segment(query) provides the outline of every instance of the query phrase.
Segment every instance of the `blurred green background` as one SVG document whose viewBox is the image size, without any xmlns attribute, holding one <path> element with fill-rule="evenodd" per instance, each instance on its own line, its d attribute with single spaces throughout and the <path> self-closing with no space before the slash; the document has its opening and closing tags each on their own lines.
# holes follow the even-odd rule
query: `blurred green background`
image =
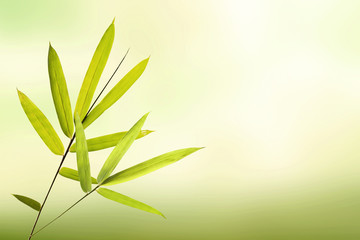
<svg viewBox="0 0 360 240">
<path fill-rule="evenodd" d="M 152 111 L 144 127 L 157 131 L 136 142 L 119 165 L 119 170 L 171 150 L 194 146 L 206 146 L 206 148 L 171 166 L 133 181 L 110 188 L 156 207 L 167 216 L 168 220 L 115 203 L 94 194 L 54 224 L 32 239 L 89 239 L 130 240 L 135 239 L 180 240 L 184 239 L 309 240 L 360 240 L 360 17 L 360 2 L 343 0 L 254 0 L 132 1 L 92 1 L 0 0 L 0 66 L 1 152 L 0 239 L 26 239 L 37 213 L 18 201 L 9 194 L 16 193 L 42 200 L 60 160 L 48 150 L 29 123 L 18 101 L 16 87 L 25 92 L 47 116 L 57 131 L 61 133 L 51 98 L 47 69 L 48 40 L 59 53 L 67 80 L 73 108 L 85 73 L 98 41 L 115 16 L 116 31 L 113 49 L 99 85 L 103 86 L 128 48 L 130 53 L 113 82 L 112 86 L 137 63 L 151 55 L 150 61 L 145 73 L 123 98 L 86 130 L 87 138 L 128 129 L 143 114 Z M 40 221 L 41 227 L 82 195 L 79 184 L 60 177 L 56 183 Z M 111 150 L 91 154 L 92 171 L 95 175 Z M 64 165 L 75 167 L 75 158 L 72 154 Z"/>
</svg>

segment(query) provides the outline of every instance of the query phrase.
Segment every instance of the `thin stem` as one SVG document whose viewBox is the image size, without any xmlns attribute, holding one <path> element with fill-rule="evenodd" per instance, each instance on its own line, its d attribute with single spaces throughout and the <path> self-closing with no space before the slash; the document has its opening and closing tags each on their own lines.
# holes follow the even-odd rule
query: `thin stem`
<svg viewBox="0 0 360 240">
<path fill-rule="evenodd" d="M 43 202 L 38 213 L 35 221 L 30 234 L 28 240 L 31 240 L 32 237 L 37 224 L 43 209 L 50 193 L 56 180 L 60 170 L 63 164 L 72 144 L 75 138 L 75 133 L 74 133 L 63 156 L 59 166 L 54 177 Z M 84 121 L 92 109 L 93 108 L 103 92 L 108 85 L 119 68 L 127 55 L 129 51 L 129 48 L 126 53 L 117 67 L 112 75 L 99 94 L 89 109 L 82 122 L 84 122 Z"/>
<path fill-rule="evenodd" d="M 129 48 L 115 70 L 112 75 L 109 79 L 107 83 L 106 83 L 104 87 L 99 94 L 92 105 L 91 106 L 86 115 L 87 116 L 90 112 L 94 106 L 97 101 L 100 97 L 112 79 L 113 77 L 116 73 L 119 68 L 126 57 L 130 49 L 131 48 Z"/>
<path fill-rule="evenodd" d="M 40 216 L 43 209 L 50 193 L 53 186 L 60 170 L 63 163 L 68 153 L 72 143 L 73 142 L 75 138 L 75 134 L 74 134 L 71 139 L 67 148 L 63 156 L 59 166 L 54 177 L 50 186 L 43 202 L 41 206 L 37 216 L 31 232 L 29 238 L 29 240 L 30 240 L 34 231 Z"/>
<path fill-rule="evenodd" d="M 58 216 L 48 223 L 42 227 L 37 231 L 33 234 L 31 235 L 33 236 L 35 235 L 47 227 L 61 217 L 75 206 L 83 200 L 92 193 L 98 189 L 101 185 L 97 185 L 99 186 L 96 186 L 93 190 L 89 192 L 80 199 L 77 201 L 67 209 Z"/>
</svg>

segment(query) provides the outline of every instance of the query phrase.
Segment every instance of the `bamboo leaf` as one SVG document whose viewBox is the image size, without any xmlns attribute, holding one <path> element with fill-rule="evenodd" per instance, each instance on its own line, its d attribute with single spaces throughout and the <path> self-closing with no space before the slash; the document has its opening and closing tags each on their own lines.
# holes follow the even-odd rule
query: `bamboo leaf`
<svg viewBox="0 0 360 240">
<path fill-rule="evenodd" d="M 105 111 L 109 108 L 127 92 L 127 91 L 143 73 L 147 65 L 149 57 L 138 64 L 124 76 L 102 100 L 88 115 L 83 123 L 85 128 L 87 127 L 94 121 Z"/>
<path fill-rule="evenodd" d="M 41 207 L 41 204 L 38 202 L 37 201 L 25 196 L 15 194 L 11 194 L 20 201 L 33 209 L 37 211 L 40 211 Z"/>
<path fill-rule="evenodd" d="M 120 132 L 89 139 L 87 139 L 87 143 L 88 149 L 89 152 L 94 151 L 100 150 L 116 146 L 119 141 L 124 137 L 127 132 L 128 131 L 123 131 L 125 132 Z M 154 131 L 148 130 L 141 130 L 139 134 L 136 139 L 142 138 L 143 137 L 149 134 Z M 70 148 L 70 152 L 76 152 L 76 144 L 73 144 Z"/>
<path fill-rule="evenodd" d="M 170 152 L 166 153 L 131 167 L 113 175 L 105 180 L 101 185 L 107 186 L 121 183 L 129 181 L 137 178 L 152 172 L 168 165 L 174 163 L 191 154 L 203 148 L 186 148 L 184 149 L 177 150 Z"/>
<path fill-rule="evenodd" d="M 125 205 L 142 210 L 147 212 L 156 214 L 166 218 L 161 212 L 154 208 L 148 205 L 143 203 L 124 195 L 114 191 L 105 188 L 101 188 L 96 191 L 101 195 L 106 198 Z"/>
<path fill-rule="evenodd" d="M 63 166 L 59 172 L 60 175 L 67 178 L 77 181 L 81 181 L 80 180 L 78 171 L 75 170 L 70 168 L 64 167 Z M 91 177 L 91 180 L 92 184 L 97 184 L 97 180 L 95 178 Z"/>
<path fill-rule="evenodd" d="M 127 151 L 134 141 L 137 136 L 138 136 L 141 129 L 148 115 L 148 113 L 141 118 L 141 119 L 137 121 L 134 125 L 125 135 L 118 143 L 105 162 L 103 166 L 98 175 L 97 180 L 100 183 L 110 176 L 110 175 L 113 171 L 121 159 Z"/>
<path fill-rule="evenodd" d="M 97 85 L 99 81 L 101 75 L 104 69 L 110 53 L 114 39 L 115 30 L 113 22 L 105 32 L 96 49 L 87 71 L 81 88 L 78 97 L 75 109 L 75 113 L 78 112 L 81 120 L 83 120 L 88 110 L 90 105 Z"/>
<path fill-rule="evenodd" d="M 80 183 L 81 187 L 84 192 L 88 192 L 91 191 L 91 183 L 90 166 L 86 140 L 83 127 L 79 116 L 77 112 L 75 115 L 76 140 L 76 149 L 77 164 L 79 175 Z"/>
<path fill-rule="evenodd" d="M 51 89 L 53 100 L 57 114 L 59 122 L 63 132 L 67 137 L 71 138 L 74 131 L 73 119 L 70 101 L 67 87 L 63 71 L 60 60 L 54 48 L 49 43 L 48 62 L 48 69 Z"/>
<path fill-rule="evenodd" d="M 43 113 L 40 110 L 25 94 L 18 90 L 17 90 L 22 107 L 26 114 L 29 120 L 36 131 L 43 141 L 54 154 L 61 155 L 64 153 L 64 147 L 59 137 L 50 123 Z"/>
</svg>

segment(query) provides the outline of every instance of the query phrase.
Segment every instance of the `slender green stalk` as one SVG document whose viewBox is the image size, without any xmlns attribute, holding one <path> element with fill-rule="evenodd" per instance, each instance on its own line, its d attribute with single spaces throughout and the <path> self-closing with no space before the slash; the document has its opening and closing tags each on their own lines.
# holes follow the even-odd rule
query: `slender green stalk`
<svg viewBox="0 0 360 240">
<path fill-rule="evenodd" d="M 74 134 L 71 139 L 65 152 L 63 156 L 59 166 L 54 177 L 45 197 L 40 209 L 38 213 L 35 221 L 30 234 L 28 240 L 32 240 L 31 239 L 34 234 L 33 234 L 39 219 L 42 211 L 45 205 L 49 195 L 52 189 L 60 170 L 65 160 L 71 146 L 75 138 L 75 134 Z M 129 48 L 126 53 L 108 81 L 103 88 L 89 109 L 82 122 L 84 121 L 104 91 L 121 65 L 127 55 L 129 51 Z"/>
<path fill-rule="evenodd" d="M 75 206 L 83 200 L 92 193 L 98 189 L 101 185 L 97 185 L 94 189 L 86 194 L 80 199 L 77 201 L 67 209 L 58 216 L 48 223 L 39 229 L 39 230 L 32 234 L 33 237 L 35 235 L 50 225 L 61 217 Z"/>
</svg>

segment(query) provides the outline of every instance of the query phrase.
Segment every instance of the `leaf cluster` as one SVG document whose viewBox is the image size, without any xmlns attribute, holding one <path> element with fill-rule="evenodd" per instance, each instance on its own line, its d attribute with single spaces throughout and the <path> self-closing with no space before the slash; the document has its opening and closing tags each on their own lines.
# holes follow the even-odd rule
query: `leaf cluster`
<svg viewBox="0 0 360 240">
<path fill-rule="evenodd" d="M 148 135 L 154 131 L 142 129 L 149 113 L 142 116 L 129 130 L 87 139 L 84 130 L 89 126 L 124 95 L 145 71 L 149 58 L 142 60 L 115 85 L 96 106 L 96 101 L 91 105 L 95 91 L 110 54 L 114 39 L 115 29 L 113 21 L 102 37 L 95 51 L 83 81 L 73 113 L 72 109 L 64 73 L 59 56 L 50 43 L 48 57 L 48 70 L 52 97 L 59 124 L 65 136 L 72 140 L 66 150 L 59 136 L 48 119 L 38 107 L 22 92 L 18 89 L 18 94 L 21 105 L 32 126 L 48 148 L 53 154 L 66 156 L 67 152 L 76 153 L 77 169 L 62 167 L 58 173 L 66 178 L 78 181 L 82 190 L 88 194 L 95 191 L 103 197 L 128 206 L 165 217 L 161 212 L 150 206 L 117 192 L 103 187 L 123 183 L 145 175 L 178 161 L 202 148 L 188 148 L 177 150 L 163 154 L 119 172 L 113 173 L 121 160 L 135 141 Z M 105 161 L 96 178 L 91 176 L 89 152 L 101 150 L 114 147 Z M 41 211 L 42 207 L 40 203 L 28 197 L 14 194 L 17 199 L 37 211 Z M 71 144 L 75 138 L 75 143 Z"/>
</svg>

